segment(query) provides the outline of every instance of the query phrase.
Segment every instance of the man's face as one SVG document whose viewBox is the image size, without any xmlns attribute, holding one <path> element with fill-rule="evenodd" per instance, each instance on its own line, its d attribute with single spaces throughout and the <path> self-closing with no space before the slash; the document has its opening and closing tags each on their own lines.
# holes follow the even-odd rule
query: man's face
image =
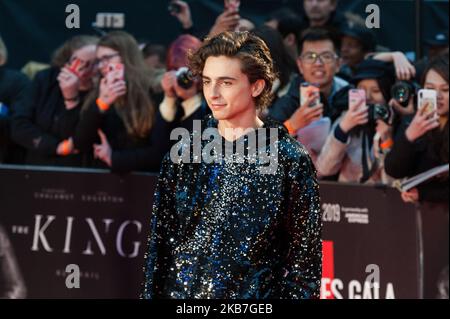
<svg viewBox="0 0 450 319">
<path fill-rule="evenodd" d="M 306 82 L 318 84 L 322 88 L 332 83 L 334 76 L 339 69 L 340 65 L 339 59 L 336 54 L 333 42 L 329 40 L 321 40 L 323 41 L 304 42 L 302 51 L 300 55 L 297 59 L 297 63 L 299 70 L 302 74 Z M 322 58 L 316 58 L 314 62 L 312 61 L 311 56 L 317 56 L 318 54 Z M 329 57 L 333 57 L 330 61 Z"/>
<path fill-rule="evenodd" d="M 205 98 L 212 112 L 215 119 L 220 120 L 232 120 L 249 111 L 249 108 L 255 109 L 254 98 L 261 93 L 257 86 L 258 81 L 253 84 L 250 83 L 247 75 L 242 72 L 240 59 L 235 58 L 231 58 L 223 56 L 217 57 L 210 57 L 206 60 L 202 75 L 203 81 L 203 90 Z"/>
<path fill-rule="evenodd" d="M 331 14 L 336 8 L 336 1 L 332 0 L 304 0 L 303 3 L 305 12 L 308 17 L 312 22 L 317 21 L 321 21 L 326 22 L 329 18 Z"/>
<path fill-rule="evenodd" d="M 348 36 L 344 36 L 342 39 L 341 55 L 343 63 L 347 64 L 351 67 L 354 67 L 360 63 L 364 60 L 365 53 L 364 52 L 363 47 L 359 41 L 355 38 Z"/>
<path fill-rule="evenodd" d="M 145 57 L 145 62 L 149 68 L 150 67 L 152 69 L 164 68 L 164 62 L 160 60 L 159 56 L 156 54 L 152 54 L 154 55 L 151 55 L 146 58 Z"/>
</svg>

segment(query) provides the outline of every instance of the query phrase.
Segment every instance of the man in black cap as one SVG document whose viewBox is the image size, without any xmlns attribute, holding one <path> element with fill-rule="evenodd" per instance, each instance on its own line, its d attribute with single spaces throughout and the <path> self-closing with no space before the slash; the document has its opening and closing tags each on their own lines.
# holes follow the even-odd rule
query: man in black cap
<svg viewBox="0 0 450 319">
<path fill-rule="evenodd" d="M 348 80 L 353 76 L 357 65 L 361 63 L 366 58 L 368 54 L 375 51 L 376 45 L 376 39 L 374 33 L 369 29 L 364 26 L 355 23 L 347 26 L 341 30 L 341 56 L 343 64 L 338 74 L 339 76 Z"/>
<path fill-rule="evenodd" d="M 303 19 L 294 11 L 287 7 L 283 7 L 270 14 L 265 24 L 270 27 L 277 30 L 281 35 L 286 49 L 290 56 L 295 60 L 298 55 L 298 50 L 297 45 L 301 31 L 305 28 Z"/>
<path fill-rule="evenodd" d="M 415 66 L 416 71 L 414 79 L 416 82 L 420 83 L 425 69 L 430 60 L 437 56 L 441 54 L 445 51 L 449 49 L 448 42 L 448 32 L 439 32 L 432 37 L 425 39 L 424 43 L 427 50 L 427 54 L 422 58 L 414 63 L 414 68 Z"/>
<path fill-rule="evenodd" d="M 305 15 L 305 28 L 316 27 L 325 27 L 336 31 L 341 29 L 345 23 L 345 19 L 342 13 L 337 10 L 338 4 L 338 0 L 303 0 L 303 7 Z"/>
<path fill-rule="evenodd" d="M 427 55 L 430 60 L 437 56 L 441 54 L 445 51 L 448 50 L 449 46 L 448 32 L 441 32 L 436 34 L 432 37 L 425 40 L 425 44 L 427 48 L 428 53 Z"/>
</svg>

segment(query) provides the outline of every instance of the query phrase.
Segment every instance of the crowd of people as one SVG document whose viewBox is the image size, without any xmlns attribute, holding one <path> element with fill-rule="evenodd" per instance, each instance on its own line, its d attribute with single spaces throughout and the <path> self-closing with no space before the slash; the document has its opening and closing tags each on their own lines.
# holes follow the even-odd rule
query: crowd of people
<svg viewBox="0 0 450 319">
<path fill-rule="evenodd" d="M 200 47 L 204 39 L 228 31 L 251 32 L 264 40 L 271 52 L 276 76 L 272 89 L 272 103 L 261 115 L 283 123 L 289 133 L 304 143 L 312 158 L 320 179 L 342 182 L 391 184 L 395 180 L 410 177 L 448 163 L 448 113 L 449 109 L 448 38 L 446 33 L 439 34 L 428 45 L 427 55 L 419 61 L 409 61 L 404 53 L 381 47 L 371 29 L 366 28 L 361 16 L 337 11 L 338 0 L 303 0 L 304 18 L 286 7 L 271 13 L 264 24 L 259 25 L 241 16 L 237 7 L 229 7 L 219 15 L 210 30 L 196 30 L 188 2 L 172 1 L 177 8 L 172 13 L 180 23 L 180 35 L 167 47 L 157 43 L 140 43 L 126 31 L 113 31 L 100 36 L 80 35 L 69 39 L 56 50 L 48 67 L 28 77 L 5 66 L 8 58 L 6 45 L 0 40 L 0 163 L 15 164 L 103 168 L 122 173 L 134 171 L 158 172 L 163 157 L 171 148 L 170 132 L 177 127 L 192 129 L 193 121 L 202 119 L 211 112 L 202 94 L 203 82 L 190 73 L 188 55 Z M 443 173 L 402 194 L 402 198 L 408 202 L 428 201 L 448 202 L 448 173 Z M 418 89 L 432 90 L 436 97 L 435 108 L 419 105 Z M 316 87 L 318 94 L 303 96 L 300 88 L 305 82 Z M 353 100 L 355 92 L 363 93 L 364 98 Z M 313 127 L 319 135 L 306 138 Z"/>
</svg>

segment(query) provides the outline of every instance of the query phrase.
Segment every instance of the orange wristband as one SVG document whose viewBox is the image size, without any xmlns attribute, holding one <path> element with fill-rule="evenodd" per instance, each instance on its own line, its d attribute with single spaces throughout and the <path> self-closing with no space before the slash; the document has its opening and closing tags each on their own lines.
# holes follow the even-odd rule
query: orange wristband
<svg viewBox="0 0 450 319">
<path fill-rule="evenodd" d="M 64 140 L 62 146 L 62 155 L 65 156 L 70 155 L 71 151 L 70 147 L 70 143 L 69 140 Z"/>
<path fill-rule="evenodd" d="M 394 144 L 394 140 L 393 142 L 392 138 L 389 138 L 389 139 L 380 144 L 381 149 L 387 149 L 391 148 Z"/>
<path fill-rule="evenodd" d="M 284 125 L 287 129 L 290 135 L 291 134 L 295 134 L 295 131 L 292 126 L 289 120 L 286 120 L 284 123 Z"/>
<path fill-rule="evenodd" d="M 104 102 L 99 98 L 97 98 L 96 103 L 99 109 L 104 112 L 108 110 L 110 107 L 110 105 L 109 105 Z"/>
</svg>

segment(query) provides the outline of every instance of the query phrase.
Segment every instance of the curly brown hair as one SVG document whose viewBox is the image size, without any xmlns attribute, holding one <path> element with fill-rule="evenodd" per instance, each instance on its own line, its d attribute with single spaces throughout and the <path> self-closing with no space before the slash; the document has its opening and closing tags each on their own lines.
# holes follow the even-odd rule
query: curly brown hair
<svg viewBox="0 0 450 319">
<path fill-rule="evenodd" d="M 265 81 L 265 86 L 261 94 L 255 98 L 255 102 L 256 108 L 261 110 L 269 106 L 273 98 L 271 91 L 275 77 L 273 64 L 270 52 L 267 46 L 263 40 L 250 32 L 229 32 L 227 31 L 211 38 L 207 38 L 203 44 L 196 52 L 189 55 L 189 67 L 195 76 L 201 76 L 203 71 L 206 60 L 210 57 L 215 57 L 224 56 L 232 58 L 238 58 L 241 62 L 241 71 L 246 74 L 249 80 L 252 84 L 261 79 Z"/>
</svg>

